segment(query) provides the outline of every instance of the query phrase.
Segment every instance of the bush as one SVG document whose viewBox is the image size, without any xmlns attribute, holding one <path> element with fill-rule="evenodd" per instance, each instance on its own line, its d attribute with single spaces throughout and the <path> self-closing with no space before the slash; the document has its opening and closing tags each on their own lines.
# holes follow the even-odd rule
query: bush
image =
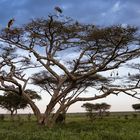
<svg viewBox="0 0 140 140">
<path fill-rule="evenodd" d="M 17 119 L 20 123 L 21 119 L 21 116 L 19 115 L 17 115 Z"/>
<path fill-rule="evenodd" d="M 105 116 L 110 116 L 110 112 L 108 111 L 106 111 L 105 114 Z"/>
<path fill-rule="evenodd" d="M 4 114 L 0 114 L 0 120 L 3 121 L 5 117 Z"/>
<path fill-rule="evenodd" d="M 127 119 L 128 119 L 128 115 L 124 115 L 124 118 Z"/>
<path fill-rule="evenodd" d="M 30 112 L 27 116 L 27 120 L 30 121 L 31 121 L 31 114 Z"/>
<path fill-rule="evenodd" d="M 64 123 L 65 121 L 65 114 L 59 114 L 59 115 L 56 120 L 55 122 L 58 123 Z"/>
<path fill-rule="evenodd" d="M 133 119 L 134 117 L 135 119 L 139 116 L 136 114 L 131 114 L 133 115 Z"/>
</svg>

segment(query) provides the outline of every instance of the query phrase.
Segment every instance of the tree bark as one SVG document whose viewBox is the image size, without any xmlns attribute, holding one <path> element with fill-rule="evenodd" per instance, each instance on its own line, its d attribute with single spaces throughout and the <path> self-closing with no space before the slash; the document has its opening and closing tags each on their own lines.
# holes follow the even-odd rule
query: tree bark
<svg viewBox="0 0 140 140">
<path fill-rule="evenodd" d="M 10 112 L 11 117 L 12 117 L 14 113 L 14 109 L 11 109 Z"/>
<path fill-rule="evenodd" d="M 26 93 L 22 93 L 23 97 L 25 98 L 32 109 L 32 112 L 33 110 L 35 117 L 36 115 L 37 121 L 40 125 L 41 123 L 42 125 L 43 120 L 43 116 L 40 111 L 39 109 L 35 104 Z"/>
<path fill-rule="evenodd" d="M 50 102 L 46 109 L 45 113 L 44 114 L 44 125 L 48 126 L 49 128 L 53 127 L 54 123 L 55 122 L 51 122 L 54 121 L 52 119 L 54 114 L 52 112 L 55 105 L 55 104 L 52 103 L 54 102 Z"/>
</svg>

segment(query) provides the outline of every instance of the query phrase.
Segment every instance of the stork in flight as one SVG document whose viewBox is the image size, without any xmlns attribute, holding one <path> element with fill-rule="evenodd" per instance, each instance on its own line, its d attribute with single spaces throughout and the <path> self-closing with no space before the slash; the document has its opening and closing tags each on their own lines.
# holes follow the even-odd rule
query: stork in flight
<svg viewBox="0 0 140 140">
<path fill-rule="evenodd" d="M 60 7 L 57 6 L 53 9 L 56 9 L 54 10 L 60 14 L 62 14 L 63 11 L 62 10 Z"/>
</svg>

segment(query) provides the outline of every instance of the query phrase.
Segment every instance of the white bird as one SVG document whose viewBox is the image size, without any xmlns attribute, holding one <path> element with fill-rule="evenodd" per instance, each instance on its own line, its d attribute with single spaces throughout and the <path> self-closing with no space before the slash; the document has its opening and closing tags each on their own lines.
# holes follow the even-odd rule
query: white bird
<svg viewBox="0 0 140 140">
<path fill-rule="evenodd" d="M 13 24 L 15 20 L 14 18 L 13 18 L 9 20 L 8 25 L 8 29 L 10 29 L 10 28 Z"/>
<path fill-rule="evenodd" d="M 58 12 L 61 14 L 63 12 L 61 8 L 57 6 L 53 9 L 57 10 L 55 11 Z"/>
</svg>

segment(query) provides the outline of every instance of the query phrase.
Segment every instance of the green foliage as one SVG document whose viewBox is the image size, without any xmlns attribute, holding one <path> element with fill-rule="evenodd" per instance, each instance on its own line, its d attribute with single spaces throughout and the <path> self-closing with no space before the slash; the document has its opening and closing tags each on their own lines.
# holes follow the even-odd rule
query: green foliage
<svg viewBox="0 0 140 140">
<path fill-rule="evenodd" d="M 54 128 L 50 129 L 44 126 L 45 127 L 37 126 L 35 122 L 33 121 L 29 122 L 25 121 L 22 125 L 17 121 L 18 122 L 11 122 L 7 121 L 1 122 L 0 129 L 0 139 L 3 140 L 23 140 L 21 139 L 30 140 L 138 140 L 140 139 L 140 135 L 139 131 L 140 129 L 139 120 L 132 119 L 130 120 L 111 118 L 105 118 L 101 120 L 96 120 L 92 123 L 88 121 L 87 120 L 84 116 L 78 116 L 74 115 L 72 116 L 68 116 L 66 123 L 63 125 L 56 125 Z"/>
<path fill-rule="evenodd" d="M 124 115 L 124 118 L 127 119 L 128 119 L 128 115 Z"/>
<path fill-rule="evenodd" d="M 111 105 L 107 104 L 108 103 L 103 103 L 99 104 L 99 103 L 94 104 L 90 103 L 85 103 L 81 106 L 85 108 L 87 112 L 87 116 L 91 118 L 90 119 L 96 118 L 94 117 L 97 116 L 97 115 L 101 117 L 104 115 L 102 114 L 107 115 L 108 115 L 108 111 L 107 113 L 106 110 L 110 109 Z"/>
<path fill-rule="evenodd" d="M 31 115 L 30 112 L 27 116 L 28 121 L 31 121 Z"/>
<path fill-rule="evenodd" d="M 85 103 L 81 106 L 84 107 L 86 109 L 87 113 L 87 117 L 88 117 L 92 120 L 94 118 L 93 111 L 93 107 L 94 105 L 90 103 Z"/>
<path fill-rule="evenodd" d="M 65 114 L 60 113 L 55 122 L 60 124 L 61 123 L 65 123 Z"/>
<path fill-rule="evenodd" d="M 12 92 L 5 92 L 4 95 L 0 95 L 0 107 L 3 107 L 1 108 L 6 109 L 11 112 L 11 115 L 13 115 L 14 111 L 16 114 L 18 109 L 23 109 L 27 107 L 28 107 L 28 103 L 24 98 L 24 97 L 15 93 L 11 91 Z M 24 92 L 29 95 L 32 100 L 35 99 L 36 99 L 40 100 L 41 98 L 36 92 L 29 89 L 28 89 Z"/>
<path fill-rule="evenodd" d="M 5 117 L 4 114 L 0 114 L 0 120 L 3 121 Z"/>
<path fill-rule="evenodd" d="M 132 114 L 133 118 L 135 118 L 135 120 L 138 116 L 138 114 L 134 114 L 136 113 Z"/>
</svg>

